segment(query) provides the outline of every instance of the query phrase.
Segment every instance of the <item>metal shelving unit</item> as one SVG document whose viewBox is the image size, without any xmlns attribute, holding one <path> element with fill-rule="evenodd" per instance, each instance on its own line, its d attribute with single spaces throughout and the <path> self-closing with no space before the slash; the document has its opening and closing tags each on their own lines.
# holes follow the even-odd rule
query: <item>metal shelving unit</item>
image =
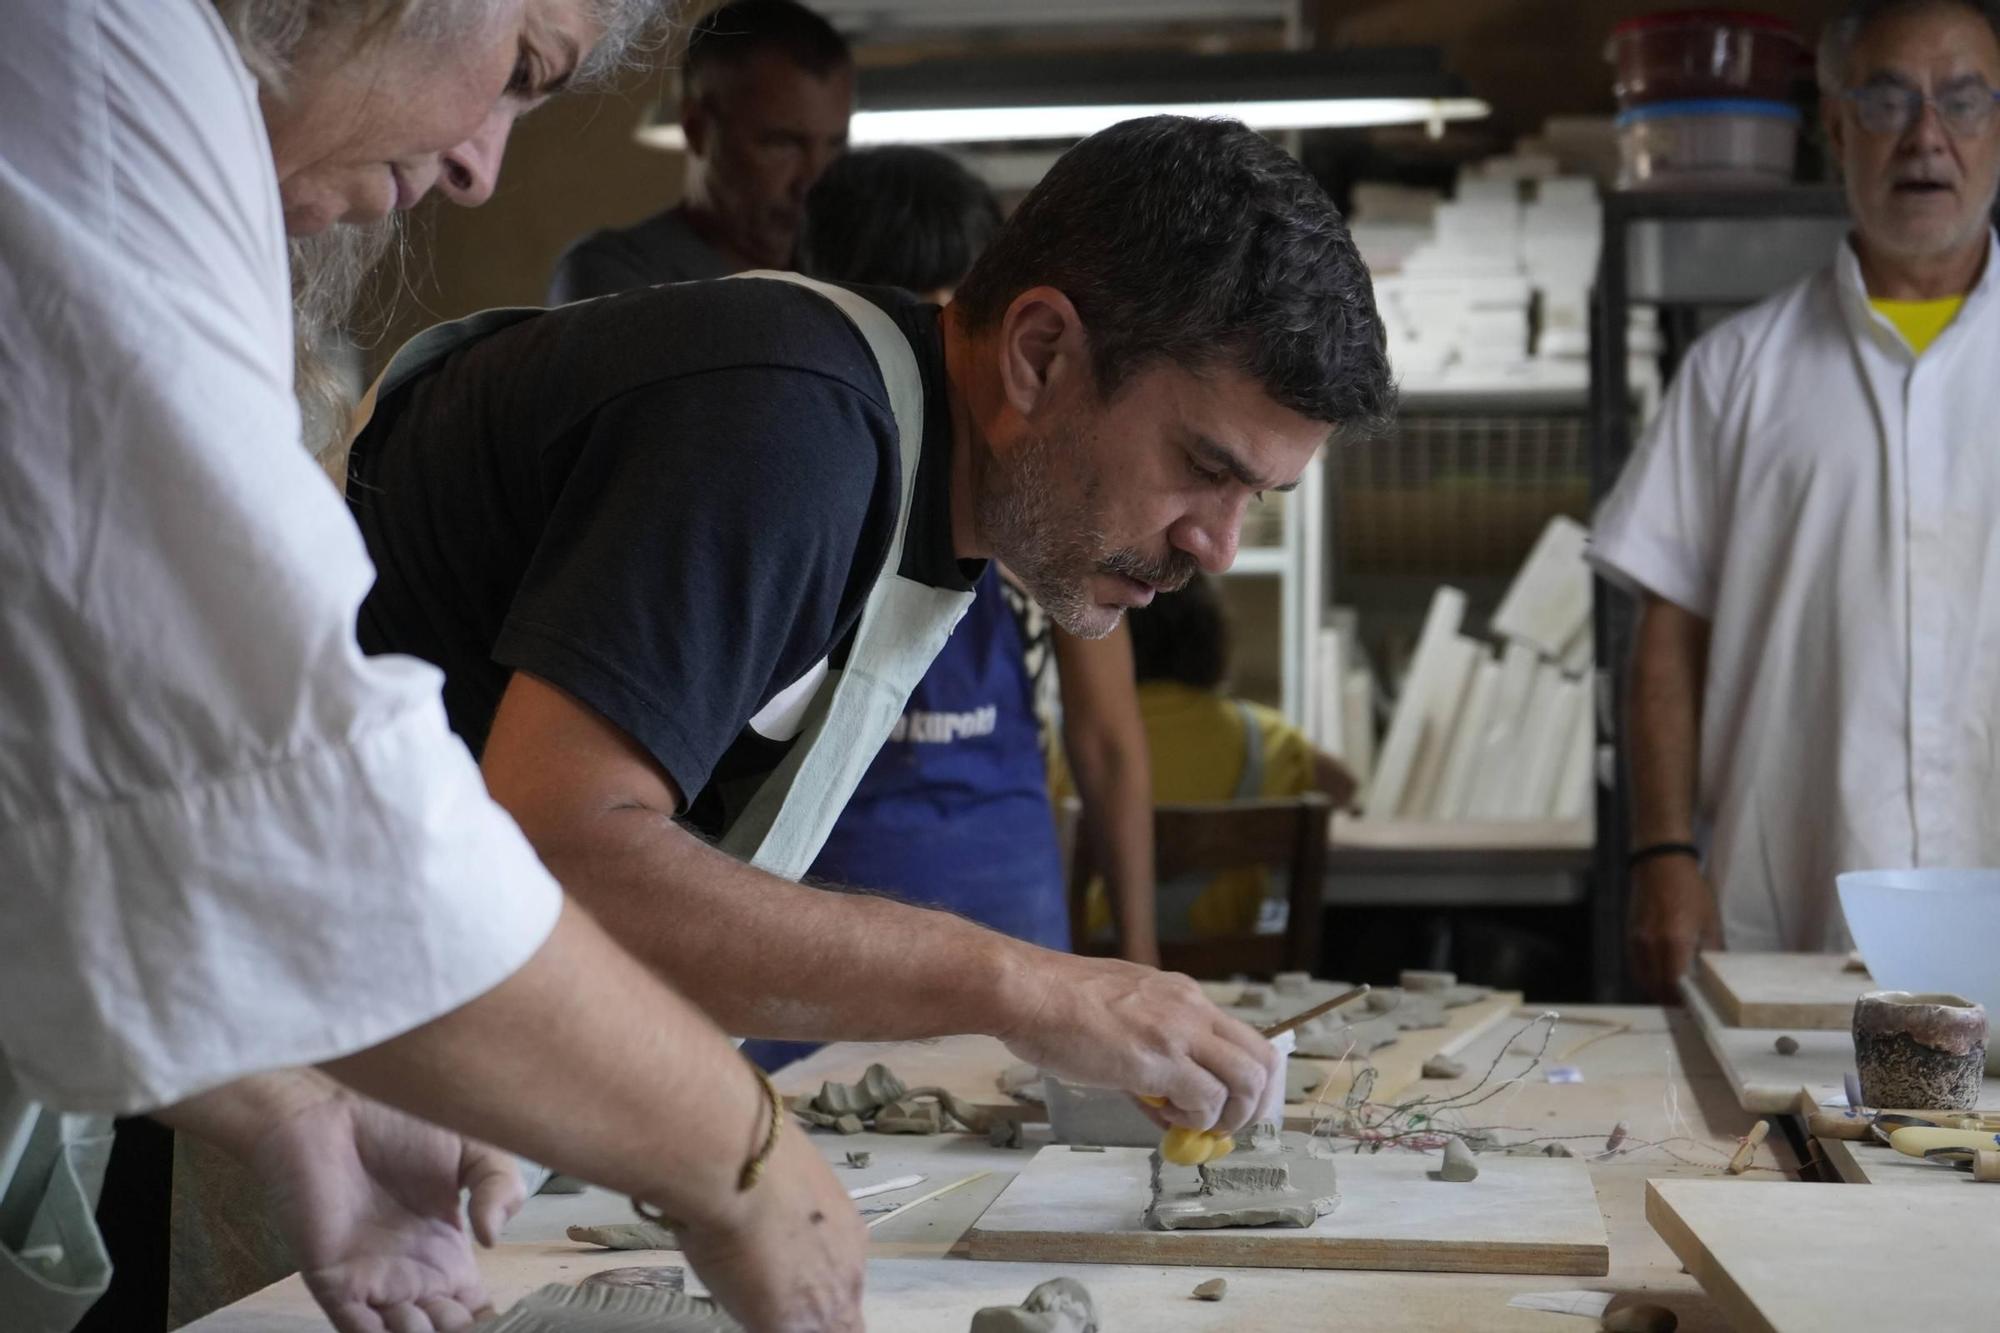
<svg viewBox="0 0 2000 1333">
<path fill-rule="evenodd" d="M 1658 309 L 1663 336 L 1662 382 L 1668 382 L 1692 341 L 1716 320 L 1774 293 L 1826 265 L 1846 230 L 1847 203 L 1838 189 L 1794 187 L 1763 191 L 1676 193 L 1611 192 L 1603 200 L 1603 241 L 1592 318 L 1590 480 L 1593 508 L 1616 483 L 1637 437 L 1628 367 L 1629 314 L 1636 305 Z M 1631 601 L 1600 581 L 1594 601 L 1601 783 L 1591 925 L 1595 1001 L 1619 999 L 1625 913 L 1629 787 L 1622 730 L 1627 662 L 1633 625 Z"/>
</svg>

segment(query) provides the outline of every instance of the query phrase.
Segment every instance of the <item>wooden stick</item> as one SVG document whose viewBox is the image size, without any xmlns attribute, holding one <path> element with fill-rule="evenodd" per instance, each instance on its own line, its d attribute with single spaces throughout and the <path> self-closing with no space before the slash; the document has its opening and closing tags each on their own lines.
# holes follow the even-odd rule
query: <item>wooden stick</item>
<svg viewBox="0 0 2000 1333">
<path fill-rule="evenodd" d="M 941 1187 L 903 1204 L 891 1211 L 870 1219 L 866 1223 L 866 1228 L 872 1229 L 925 1203 L 987 1177 L 992 1172 L 982 1170 L 950 1184 Z"/>
<path fill-rule="evenodd" d="M 1768 1119 L 1760 1119 L 1745 1137 L 1725 1168 L 1729 1174 L 1738 1175 L 1748 1169 L 1754 1159 L 1756 1150 L 1768 1134 L 1771 1127 Z"/>
<path fill-rule="evenodd" d="M 1267 1039 L 1271 1039 L 1293 1030 L 1318 1017 L 1369 992 L 1372 986 L 1365 983 L 1322 1003 L 1316 1005 L 1277 1024 L 1261 1030 L 1261 1035 Z"/>
</svg>

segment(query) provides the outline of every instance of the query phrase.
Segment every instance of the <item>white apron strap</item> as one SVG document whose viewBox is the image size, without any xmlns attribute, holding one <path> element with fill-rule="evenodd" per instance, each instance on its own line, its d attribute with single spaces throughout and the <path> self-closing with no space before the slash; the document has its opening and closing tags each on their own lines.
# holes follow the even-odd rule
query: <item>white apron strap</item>
<svg viewBox="0 0 2000 1333">
<path fill-rule="evenodd" d="M 837 306 L 867 342 L 887 388 L 899 436 L 900 490 L 898 513 L 888 553 L 864 605 L 845 666 L 822 685 L 809 710 L 805 725 L 776 770 L 762 783 L 720 841 L 723 849 L 770 873 L 795 880 L 803 876 L 929 666 L 972 601 L 972 593 L 931 587 L 900 575 L 924 435 L 924 387 L 915 355 L 897 324 L 874 303 L 852 292 L 791 274 L 759 273 L 738 276 L 788 281 L 817 292 Z"/>
<path fill-rule="evenodd" d="M 4 1060 L 0 1060 L 0 1308 L 8 1333 L 68 1333 L 109 1287 L 112 1266 L 93 1219 L 111 1148 L 113 1129 L 109 1116 L 56 1114 L 27 1099 L 14 1085 Z"/>
</svg>

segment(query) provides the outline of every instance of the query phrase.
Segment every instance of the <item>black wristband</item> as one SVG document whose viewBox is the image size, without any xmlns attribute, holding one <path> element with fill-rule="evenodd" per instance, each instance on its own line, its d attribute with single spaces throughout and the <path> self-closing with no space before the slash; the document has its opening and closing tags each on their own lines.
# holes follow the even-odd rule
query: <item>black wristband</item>
<svg viewBox="0 0 2000 1333">
<path fill-rule="evenodd" d="M 1691 843 L 1670 842 L 1653 844 L 1634 851 L 1627 857 L 1627 869 L 1633 869 L 1644 863 L 1665 857 L 1684 855 L 1699 861 L 1701 854 L 1699 848 Z"/>
</svg>

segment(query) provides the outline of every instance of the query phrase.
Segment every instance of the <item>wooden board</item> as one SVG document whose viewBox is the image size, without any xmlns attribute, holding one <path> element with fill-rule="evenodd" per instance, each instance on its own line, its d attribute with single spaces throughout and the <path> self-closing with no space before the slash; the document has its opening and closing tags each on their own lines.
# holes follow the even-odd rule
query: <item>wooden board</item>
<svg viewBox="0 0 2000 1333">
<path fill-rule="evenodd" d="M 1960 1190 L 1882 1186 L 1865 1190 L 1803 1183 L 1681 1180 L 1648 1181 L 1646 1218 L 1708 1292 L 1745 1333 L 1882 1333 L 1886 1331 L 1991 1328 L 2000 1312 L 2000 1265 L 1993 1264 L 1993 1239 L 2000 1234 L 2000 1187 L 1975 1185 L 1965 1176 Z"/>
<path fill-rule="evenodd" d="M 966 1234 L 959 1250 L 969 1258 L 1013 1261 L 1596 1275 L 1608 1273 L 1609 1245 L 1588 1169 L 1581 1160 L 1482 1155 L 1478 1180 L 1460 1185 L 1432 1180 L 1441 1154 L 1390 1151 L 1339 1157 L 1340 1205 L 1309 1228 L 1274 1227 L 1162 1232 L 1147 1228 L 1140 1217 L 1149 1195 L 1149 1149 L 1111 1149 L 1089 1154 L 1054 1145 L 1040 1151 Z"/>
<path fill-rule="evenodd" d="M 1802 1089 L 1818 1105 L 1842 1094 L 1844 1074 L 1855 1067 L 1852 1039 L 1847 1031 L 1757 1029 L 1730 1026 L 1722 1021 L 1702 989 L 1690 976 L 1680 983 L 1681 996 L 1743 1110 L 1761 1113 L 1790 1113 L 1796 1109 Z M 1788 1057 L 1777 1054 L 1774 1045 L 1779 1035 L 1792 1035 L 1799 1045 L 1798 1053 Z"/>
<path fill-rule="evenodd" d="M 1705 951 L 1698 956 L 1694 975 L 1722 1021 L 1734 1027 L 1850 1032 L 1854 1002 L 1862 992 L 1877 988 L 1868 973 L 1845 971 L 1846 954 L 1756 953 Z"/>
<path fill-rule="evenodd" d="M 1395 1042 L 1367 1054 L 1340 1061 L 1293 1057 L 1293 1064 L 1316 1067 L 1324 1073 L 1324 1083 L 1312 1098 L 1285 1106 L 1284 1128 L 1310 1131 L 1329 1106 L 1338 1106 L 1365 1068 L 1376 1069 L 1375 1084 L 1369 1098 L 1377 1103 L 1396 1098 L 1421 1079 L 1422 1065 L 1435 1054 L 1455 1055 L 1512 1017 L 1523 1001 L 1520 992 L 1498 992 L 1484 1000 L 1448 1011 L 1445 1028 L 1403 1031 Z"/>
</svg>

